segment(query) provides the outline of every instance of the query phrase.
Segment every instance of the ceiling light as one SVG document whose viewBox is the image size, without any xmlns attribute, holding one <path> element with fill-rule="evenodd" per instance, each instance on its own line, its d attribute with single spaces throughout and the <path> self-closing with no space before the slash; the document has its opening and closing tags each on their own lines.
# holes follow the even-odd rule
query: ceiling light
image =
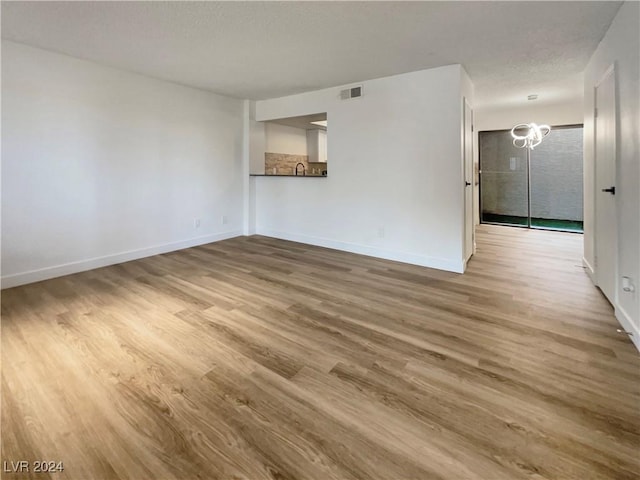
<svg viewBox="0 0 640 480">
<path fill-rule="evenodd" d="M 547 125 L 538 125 L 534 123 L 527 124 L 519 124 L 514 126 L 511 131 L 511 134 L 513 138 L 513 145 L 518 148 L 528 148 L 533 150 L 535 146 L 539 145 L 543 139 L 550 133 L 551 127 Z M 515 133 L 519 130 L 521 134 L 523 132 L 527 133 L 524 135 L 519 135 Z"/>
<path fill-rule="evenodd" d="M 327 127 L 327 120 L 320 120 L 322 121 L 317 121 L 309 122 L 312 124 L 320 126 Z"/>
</svg>

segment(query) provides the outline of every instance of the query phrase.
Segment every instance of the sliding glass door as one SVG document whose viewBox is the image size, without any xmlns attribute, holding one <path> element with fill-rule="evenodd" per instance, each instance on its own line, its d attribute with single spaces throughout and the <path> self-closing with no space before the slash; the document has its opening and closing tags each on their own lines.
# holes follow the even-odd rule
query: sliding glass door
<svg viewBox="0 0 640 480">
<path fill-rule="evenodd" d="M 481 222 L 540 228 L 582 232 L 583 212 L 583 177 L 582 126 L 554 127 L 542 143 L 532 150 L 520 149 L 513 146 L 510 130 L 479 132 L 480 170 Z"/>
</svg>

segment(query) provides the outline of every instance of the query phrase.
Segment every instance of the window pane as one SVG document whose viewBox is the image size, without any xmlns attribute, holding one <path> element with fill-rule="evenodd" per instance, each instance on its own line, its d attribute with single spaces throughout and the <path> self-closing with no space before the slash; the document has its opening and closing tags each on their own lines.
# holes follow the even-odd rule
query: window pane
<svg viewBox="0 0 640 480">
<path fill-rule="evenodd" d="M 486 223 L 500 223 L 518 225 L 527 225 L 528 207 L 526 157 L 526 151 L 513 146 L 510 131 L 479 132 L 480 167 L 481 171 L 481 222 Z"/>
<path fill-rule="evenodd" d="M 582 231 L 583 213 L 583 127 L 572 127 L 570 128 L 554 128 L 550 133 L 531 153 L 531 206 L 532 226 L 536 227 L 573 230 Z"/>
</svg>

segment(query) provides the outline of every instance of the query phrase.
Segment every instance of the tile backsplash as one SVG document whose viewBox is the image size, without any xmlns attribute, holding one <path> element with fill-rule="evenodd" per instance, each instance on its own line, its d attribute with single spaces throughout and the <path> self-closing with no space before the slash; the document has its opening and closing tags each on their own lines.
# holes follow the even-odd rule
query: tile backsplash
<svg viewBox="0 0 640 480">
<path fill-rule="evenodd" d="M 265 175 L 294 175 L 296 164 L 301 163 L 305 166 L 306 175 L 322 175 L 322 170 L 327 170 L 327 163 L 312 163 L 308 161 L 309 157 L 306 155 L 297 155 L 266 152 L 265 155 Z M 299 174 L 302 175 L 302 168 L 299 167 Z"/>
</svg>

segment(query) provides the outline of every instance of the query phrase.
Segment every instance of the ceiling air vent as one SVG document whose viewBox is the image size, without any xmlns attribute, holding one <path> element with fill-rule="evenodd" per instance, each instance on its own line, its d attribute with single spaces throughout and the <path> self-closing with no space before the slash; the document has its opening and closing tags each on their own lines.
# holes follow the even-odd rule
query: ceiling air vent
<svg viewBox="0 0 640 480">
<path fill-rule="evenodd" d="M 340 98 L 343 100 L 360 97 L 362 96 L 362 90 L 363 90 L 362 86 L 358 86 L 343 90 L 340 93 Z"/>
</svg>

